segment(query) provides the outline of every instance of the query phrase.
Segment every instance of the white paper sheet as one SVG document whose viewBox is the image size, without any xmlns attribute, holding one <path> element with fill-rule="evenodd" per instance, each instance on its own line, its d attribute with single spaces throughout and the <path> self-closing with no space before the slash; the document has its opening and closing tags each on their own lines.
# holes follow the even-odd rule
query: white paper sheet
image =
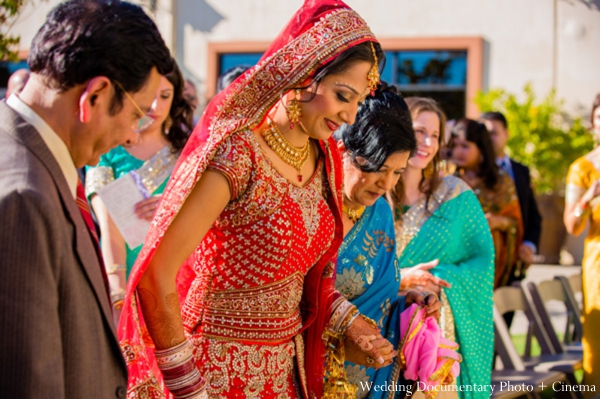
<svg viewBox="0 0 600 399">
<path fill-rule="evenodd" d="M 144 242 L 147 233 L 150 227 L 150 222 L 143 219 L 139 219 L 134 210 L 135 205 L 139 202 L 149 197 L 150 195 L 141 183 L 137 172 L 133 171 L 106 185 L 97 192 L 106 207 L 108 212 L 130 248 L 135 248 Z"/>
</svg>

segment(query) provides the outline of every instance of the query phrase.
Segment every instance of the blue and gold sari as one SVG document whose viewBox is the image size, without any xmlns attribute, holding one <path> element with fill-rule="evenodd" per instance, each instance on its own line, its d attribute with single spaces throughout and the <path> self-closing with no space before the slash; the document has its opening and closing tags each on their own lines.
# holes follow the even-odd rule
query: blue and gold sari
<svg viewBox="0 0 600 399">
<path fill-rule="evenodd" d="M 336 281 L 336 289 L 357 307 L 362 314 L 369 317 L 375 321 L 385 337 L 397 348 L 399 336 L 399 314 L 403 307 L 403 302 L 398 296 L 400 281 L 400 271 L 396 260 L 394 224 L 391 208 L 384 198 L 380 198 L 374 205 L 367 207 L 360 219 L 346 236 L 339 251 Z M 388 392 L 375 391 L 374 386 L 389 385 L 391 381 L 392 366 L 377 370 L 346 362 L 346 371 L 349 381 L 358 387 L 357 398 L 383 398 Z"/>
</svg>

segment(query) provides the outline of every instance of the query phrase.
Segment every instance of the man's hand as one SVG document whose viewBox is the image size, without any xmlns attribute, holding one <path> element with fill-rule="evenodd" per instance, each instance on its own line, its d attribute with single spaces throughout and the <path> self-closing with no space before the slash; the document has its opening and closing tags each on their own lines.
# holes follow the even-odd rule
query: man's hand
<svg viewBox="0 0 600 399">
<path fill-rule="evenodd" d="M 519 249 L 519 258 L 524 264 L 525 268 L 529 267 L 533 262 L 533 259 L 534 255 L 532 250 L 530 246 L 522 243 Z"/>
</svg>

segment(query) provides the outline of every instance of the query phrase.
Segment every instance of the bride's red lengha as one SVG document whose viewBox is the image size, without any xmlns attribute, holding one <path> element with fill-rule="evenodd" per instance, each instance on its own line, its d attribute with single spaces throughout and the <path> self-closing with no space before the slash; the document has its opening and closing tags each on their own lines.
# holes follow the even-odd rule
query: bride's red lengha
<svg viewBox="0 0 600 399">
<path fill-rule="evenodd" d="M 322 395 L 326 342 L 322 336 L 330 317 L 332 300 L 339 295 L 334 290 L 335 259 L 342 239 L 341 210 L 341 161 L 334 141 L 320 142 L 320 155 L 315 173 L 300 188 L 282 177 L 267 158 L 251 130 L 263 122 L 267 112 L 280 98 L 281 93 L 300 85 L 318 68 L 351 46 L 375 39 L 364 21 L 341 1 L 308 1 L 295 15 L 258 64 L 212 100 L 184 150 L 163 197 L 144 246 L 128 282 L 126 301 L 119 326 L 119 335 L 129 371 L 128 398 L 170 398 L 154 358 L 154 347 L 145 325 L 137 299 L 136 287 L 165 232 L 203 172 L 207 170 L 218 171 L 228 178 L 232 199 L 198 247 L 182 267 L 177 277 L 185 334 L 192 344 L 199 369 L 205 380 L 209 398 L 318 398 Z"/>
</svg>

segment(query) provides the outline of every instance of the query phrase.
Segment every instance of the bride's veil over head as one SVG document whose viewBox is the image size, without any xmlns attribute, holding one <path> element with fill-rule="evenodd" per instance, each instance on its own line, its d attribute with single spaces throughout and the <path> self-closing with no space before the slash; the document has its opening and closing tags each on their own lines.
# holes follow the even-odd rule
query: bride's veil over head
<svg viewBox="0 0 600 399">
<path fill-rule="evenodd" d="M 128 282 L 126 299 L 119 325 L 119 336 L 129 369 L 129 386 L 151 378 L 163 387 L 161 374 L 156 365 L 153 353 L 154 349 L 144 323 L 143 316 L 136 299 L 135 290 L 148 264 L 166 231 L 222 142 L 237 132 L 254 128 L 262 123 L 267 113 L 287 90 L 299 86 L 314 74 L 317 69 L 334 59 L 342 52 L 353 46 L 364 42 L 377 40 L 363 19 L 340 0 L 307 0 L 278 35 L 264 54 L 257 65 L 247 71 L 211 100 L 185 147 L 163 195 L 143 248 L 132 271 Z M 321 360 L 312 361 L 306 360 L 308 383 L 318 395 L 323 366 Z M 190 268 L 183 267 L 177 279 L 180 300 L 184 297 L 194 276 L 190 274 Z M 337 178 L 329 173 L 334 199 L 341 210 L 341 172 Z M 332 277 L 327 291 L 320 282 L 315 297 L 332 290 L 333 281 Z M 313 315 L 307 320 L 322 330 L 324 321 Z M 313 298 L 320 308 L 327 306 L 323 298 Z M 324 352 L 318 352 L 315 359 L 322 359 Z M 311 283 L 311 276 L 307 275 L 305 283 Z M 192 255 L 187 262 L 193 262 Z M 314 337 L 320 336 L 318 330 Z"/>
</svg>

